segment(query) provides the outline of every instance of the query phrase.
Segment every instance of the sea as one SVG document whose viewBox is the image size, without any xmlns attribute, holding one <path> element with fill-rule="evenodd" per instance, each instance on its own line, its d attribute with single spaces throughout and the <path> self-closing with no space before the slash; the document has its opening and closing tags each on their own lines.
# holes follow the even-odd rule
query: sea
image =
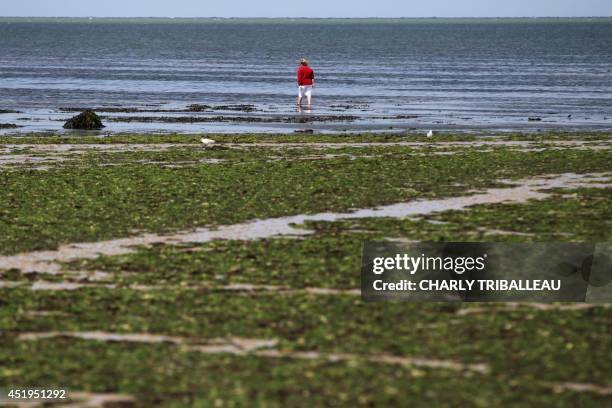
<svg viewBox="0 0 612 408">
<path fill-rule="evenodd" d="M 37 132 L 71 133 L 62 128 L 64 121 L 87 107 L 98 111 L 106 127 L 97 133 L 280 133 L 300 131 L 327 133 L 360 132 L 471 132 L 486 133 L 556 131 L 612 131 L 612 19 L 316 19 L 100 19 L 0 18 L 0 113 L 0 123 L 19 126 L 0 132 L 22 134 Z M 312 109 L 296 107 L 298 59 L 307 57 L 317 76 Z"/>
</svg>

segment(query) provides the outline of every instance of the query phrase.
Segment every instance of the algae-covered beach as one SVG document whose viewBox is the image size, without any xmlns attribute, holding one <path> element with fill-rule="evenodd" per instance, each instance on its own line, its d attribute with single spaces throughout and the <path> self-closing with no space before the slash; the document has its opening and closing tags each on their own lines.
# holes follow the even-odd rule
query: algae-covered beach
<svg viewBox="0 0 612 408">
<path fill-rule="evenodd" d="M 92 2 L 25 0 L 0 4 L 0 406 L 19 407 L 533 407 L 612 407 L 612 105 L 612 7 L 600 1 L 398 1 L 216 2 L 140 0 Z M 472 289 L 475 281 L 486 283 L 488 289 Z"/>
<path fill-rule="evenodd" d="M 610 363 L 612 314 L 608 304 L 566 303 L 364 303 L 360 296 L 361 247 L 366 240 L 449 242 L 610 242 L 612 235 L 612 134 L 604 133 L 503 134 L 495 137 L 445 134 L 430 138 L 402 134 L 294 135 L 206 135 L 217 142 L 209 149 L 191 135 L 117 135 L 108 137 L 28 135 L 0 137 L 0 388 L 40 386 L 69 389 L 74 403 L 114 406 L 387 406 L 411 404 L 417 406 L 606 406 L 612 402 Z"/>
</svg>

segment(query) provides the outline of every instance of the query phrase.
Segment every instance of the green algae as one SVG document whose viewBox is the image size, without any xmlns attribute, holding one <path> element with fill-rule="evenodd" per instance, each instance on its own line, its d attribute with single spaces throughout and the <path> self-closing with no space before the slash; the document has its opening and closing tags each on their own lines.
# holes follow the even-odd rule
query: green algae
<svg viewBox="0 0 612 408">
<path fill-rule="evenodd" d="M 0 288 L 0 388 L 19 386 L 67 386 L 74 390 L 135 395 L 137 406 L 357 406 L 434 406 L 609 406 L 610 396 L 591 392 L 553 391 L 549 383 L 576 382 L 609 387 L 612 314 L 606 306 L 577 310 L 508 309 L 501 305 L 364 303 L 354 294 L 308 294 L 302 288 L 358 289 L 361 245 L 365 239 L 405 239 L 421 241 L 528 241 L 610 242 L 610 188 L 553 189 L 549 198 L 518 204 L 487 204 L 408 219 L 377 218 L 305 223 L 314 233 L 299 239 L 282 238 L 251 241 L 222 241 L 136 249 L 132 254 L 71 262 L 59 275 L 23 274 L 16 270 L 0 271 L 2 281 L 73 281 L 71 269 L 107 271 L 114 288 L 87 288 L 71 291 L 34 291 L 24 288 Z M 427 149 L 400 147 L 342 148 L 339 153 L 357 156 L 314 161 L 298 159 L 314 154 L 338 154 L 338 149 L 313 150 L 306 144 L 300 149 L 199 150 L 174 148 L 158 152 L 87 152 L 44 172 L 19 169 L 0 174 L 0 242 L 3 253 L 53 248 L 59 244 L 126 236 L 143 230 L 163 232 L 299 213 L 347 210 L 421 198 L 447 197 L 499 185 L 499 181 L 547 174 L 612 172 L 610 152 L 569 149 L 522 152 L 507 148 L 483 149 L 449 148 L 456 155 L 440 156 Z M 349 361 L 303 360 L 198 353 L 175 345 L 87 341 L 70 338 L 19 340 L 20 333 L 48 331 L 99 331 L 174 335 L 196 340 L 234 337 L 276 339 L 280 350 L 362 355 Z M 491 372 L 484 374 L 367 362 L 364 358 L 381 354 L 488 364 Z M 298 291 L 232 291 L 223 286 L 236 283 L 285 286 Z M 227 160 L 217 164 L 200 163 L 186 168 L 170 168 L 144 162 L 172 163 L 209 158 Z M 129 287 L 134 284 L 150 285 L 150 289 Z"/>
<path fill-rule="evenodd" d="M 606 150 L 592 151 L 565 149 L 534 152 L 499 150 L 492 152 L 466 151 L 456 155 L 393 155 L 383 159 L 363 157 L 348 158 L 344 157 L 321 160 L 246 160 L 255 157 L 253 153 L 244 153 L 244 160 L 239 163 L 204 164 L 177 168 L 143 165 L 137 160 L 170 160 L 193 158 L 193 153 L 127 153 L 119 166 L 96 167 L 96 153 L 87 154 L 79 160 L 78 166 L 54 167 L 47 171 L 18 170 L 0 173 L 0 184 L 4 192 L 0 199 L 0 252 L 6 254 L 29 250 L 52 249 L 63 243 L 93 241 L 128 236 L 133 230 L 164 232 L 188 229 L 200 226 L 230 224 L 252 219 L 328 211 L 341 211 L 411 200 L 464 194 L 468 190 L 497 186 L 500 179 L 517 179 L 530 176 L 570 172 L 580 173 L 610 171 L 612 152 Z M 241 153 L 231 152 L 226 154 L 239 162 Z M 367 155 L 369 150 L 365 147 L 362 154 Z"/>
<path fill-rule="evenodd" d="M 510 374 L 498 373 L 493 377 L 461 375 L 451 372 L 373 364 L 357 360 L 349 362 L 301 361 L 286 359 L 265 359 L 249 357 L 203 355 L 178 349 L 165 345 L 100 344 L 82 341 L 64 340 L 34 342 L 5 342 L 6 349 L 14 353 L 0 353 L 6 363 L 0 380 L 0 384 L 46 384 L 59 387 L 69 383 L 72 390 L 89 390 L 97 392 L 119 392 L 137 396 L 136 406 L 159 406 L 174 407 L 197 406 L 225 406 L 229 407 L 252 406 L 270 407 L 293 406 L 403 406 L 409 401 L 411 406 L 475 406 L 488 407 L 495 401 L 494 405 L 564 406 L 602 406 L 609 402 L 609 397 L 580 393 L 553 393 L 543 382 L 514 377 Z M 39 367 L 49 367 L 42 372 Z"/>
</svg>

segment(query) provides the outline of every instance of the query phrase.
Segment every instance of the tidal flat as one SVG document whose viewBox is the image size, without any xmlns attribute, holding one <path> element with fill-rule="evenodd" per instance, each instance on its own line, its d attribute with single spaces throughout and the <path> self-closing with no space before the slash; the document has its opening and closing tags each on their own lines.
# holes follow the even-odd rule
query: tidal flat
<svg viewBox="0 0 612 408">
<path fill-rule="evenodd" d="M 479 406 L 520 405 L 549 406 L 599 406 L 612 404 L 612 371 L 610 366 L 612 311 L 608 304 L 442 304 L 364 303 L 359 296 L 361 251 L 364 240 L 451 242 L 611 242 L 612 236 L 612 133 L 543 133 L 534 135 L 510 134 L 493 137 L 445 134 L 430 139 L 408 135 L 205 135 L 217 144 L 205 149 L 194 135 L 119 135 L 110 137 L 37 135 L 0 138 L 0 387 L 68 387 L 77 403 L 103 401 L 131 406 L 235 406 L 352 405 Z"/>
</svg>

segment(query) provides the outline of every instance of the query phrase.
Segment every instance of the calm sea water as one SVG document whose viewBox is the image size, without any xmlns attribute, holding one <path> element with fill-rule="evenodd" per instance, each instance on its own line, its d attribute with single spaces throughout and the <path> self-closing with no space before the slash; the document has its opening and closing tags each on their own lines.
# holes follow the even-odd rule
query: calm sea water
<svg viewBox="0 0 612 408">
<path fill-rule="evenodd" d="M 69 114 L 58 111 L 62 107 L 125 107 L 180 109 L 194 103 L 217 105 L 230 104 L 254 104 L 255 112 L 223 111 L 198 113 L 198 116 L 236 115 L 246 117 L 284 118 L 302 114 L 295 112 L 295 73 L 298 57 L 308 56 L 317 74 L 316 106 L 308 115 L 349 115 L 359 117 L 301 124 L 251 121 L 198 123 L 130 122 L 110 122 L 106 131 L 215 131 L 230 132 L 253 131 L 285 131 L 307 126 L 323 131 L 410 129 L 512 130 L 517 129 L 612 129 L 612 20 L 537 22 L 385 22 L 351 21 L 305 22 L 269 21 L 265 22 L 103 23 L 96 22 L 58 23 L 0 22 L 0 109 L 18 109 L 22 114 L 0 114 L 0 123 L 21 124 L 20 132 L 59 129 Z M 105 116 L 189 116 L 184 113 L 115 114 Z M 540 117 L 542 121 L 529 121 L 528 117 Z"/>
</svg>

